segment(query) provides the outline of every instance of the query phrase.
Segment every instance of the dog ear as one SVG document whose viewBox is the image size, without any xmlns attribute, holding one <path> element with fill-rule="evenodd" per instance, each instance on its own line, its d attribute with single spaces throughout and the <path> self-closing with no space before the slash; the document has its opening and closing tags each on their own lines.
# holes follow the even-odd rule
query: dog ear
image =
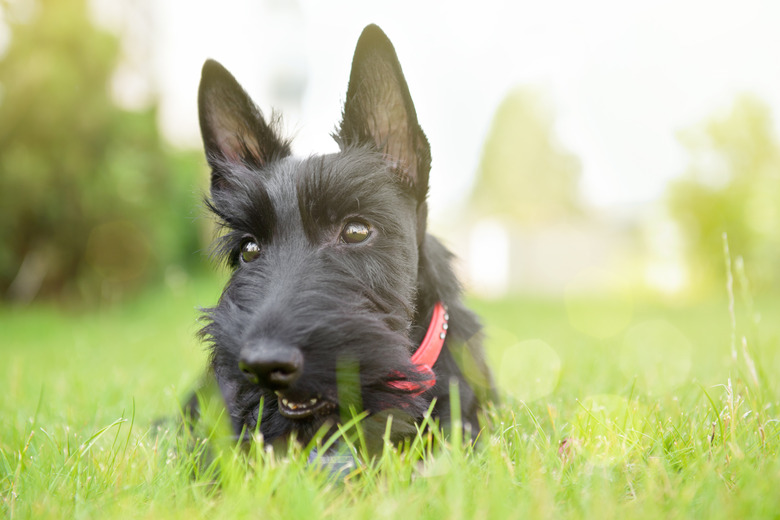
<svg viewBox="0 0 780 520">
<path fill-rule="evenodd" d="M 232 75 L 220 64 L 213 60 L 208 60 L 204 63 L 198 95 L 198 100 L 200 127 L 208 161 L 212 169 L 212 189 L 221 187 L 225 183 L 226 165 L 239 164 L 262 167 L 272 161 L 291 154 L 289 143 L 281 140 L 264 120 L 262 113 Z"/>
<path fill-rule="evenodd" d="M 354 55 L 342 120 L 338 134 L 338 139 L 342 146 L 370 144 L 375 146 L 395 163 L 400 175 L 413 187 L 420 203 L 426 199 L 431 159 L 429 143 L 418 122 L 416 112 L 402 70 L 392 43 L 377 25 L 369 25 L 363 31 L 358 41 Z"/>
</svg>

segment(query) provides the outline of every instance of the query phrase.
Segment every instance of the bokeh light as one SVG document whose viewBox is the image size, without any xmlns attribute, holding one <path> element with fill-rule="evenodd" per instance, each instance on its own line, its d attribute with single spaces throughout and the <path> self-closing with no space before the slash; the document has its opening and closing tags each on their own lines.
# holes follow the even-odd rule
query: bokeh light
<svg viewBox="0 0 780 520">
<path fill-rule="evenodd" d="M 566 287 L 564 297 L 568 318 L 571 325 L 579 331 L 591 337 L 603 339 L 615 336 L 624 330 L 630 324 L 633 313 L 634 303 L 630 292 L 615 285 L 612 281 L 615 277 L 610 273 L 593 270 L 584 272 L 573 282 Z"/>
<path fill-rule="evenodd" d="M 686 336 L 667 320 L 651 320 L 632 326 L 626 333 L 620 358 L 620 368 L 629 377 L 635 377 L 646 390 L 656 395 L 671 390 L 685 382 L 692 366 L 692 347 Z"/>
<path fill-rule="evenodd" d="M 560 378 L 562 361 L 557 352 L 545 342 L 539 339 L 528 339 L 509 347 L 503 352 L 497 375 L 499 387 L 512 396 L 526 402 L 545 397 L 553 392 Z"/>
</svg>

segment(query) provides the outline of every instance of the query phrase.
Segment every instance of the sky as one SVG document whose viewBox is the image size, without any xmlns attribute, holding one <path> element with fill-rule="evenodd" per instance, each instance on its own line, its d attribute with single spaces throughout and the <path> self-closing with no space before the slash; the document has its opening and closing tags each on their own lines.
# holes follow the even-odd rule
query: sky
<svg viewBox="0 0 780 520">
<path fill-rule="evenodd" d="M 668 181 L 686 171 L 686 153 L 675 138 L 678 132 L 728 110 L 738 94 L 748 93 L 758 96 L 771 107 L 776 123 L 780 113 L 780 69 L 777 58 L 780 42 L 780 1 L 656 0 L 652 2 L 627 2 L 623 0 L 579 0 L 454 2 L 335 0 L 302 0 L 297 3 L 280 0 L 158 0 L 148 4 L 152 41 L 145 44 L 155 72 L 154 81 L 162 96 L 161 124 L 167 137 L 179 145 L 199 147 L 196 100 L 200 69 L 205 58 L 216 58 L 232 72 L 267 114 L 275 98 L 267 78 L 281 70 L 306 80 L 301 106 L 285 112 L 285 126 L 295 137 L 293 150 L 302 155 L 336 150 L 329 135 L 339 120 L 355 44 L 364 25 L 377 22 L 395 44 L 422 126 L 432 144 L 431 205 L 434 213 L 464 200 L 473 181 L 495 108 L 513 86 L 531 86 L 544 93 L 556 116 L 556 131 L 563 146 L 582 160 L 582 193 L 589 204 L 606 209 L 635 206 L 660 198 Z"/>
</svg>

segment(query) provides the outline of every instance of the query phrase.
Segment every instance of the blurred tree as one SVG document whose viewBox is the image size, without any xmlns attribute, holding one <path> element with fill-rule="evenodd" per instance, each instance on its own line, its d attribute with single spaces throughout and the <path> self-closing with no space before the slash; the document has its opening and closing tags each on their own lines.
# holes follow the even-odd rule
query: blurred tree
<svg viewBox="0 0 780 520">
<path fill-rule="evenodd" d="M 713 118 L 680 134 L 679 139 L 690 155 L 688 170 L 683 178 L 671 184 L 668 193 L 668 205 L 685 238 L 687 258 L 694 288 L 706 289 L 725 280 L 722 234 L 727 232 L 732 255 L 743 255 L 747 273 L 756 286 L 767 288 L 780 286 L 780 212 L 778 208 L 780 197 L 780 148 L 773 134 L 771 114 L 767 106 L 754 97 L 744 96 L 737 99 L 727 115 Z"/>
<path fill-rule="evenodd" d="M 199 241 L 192 219 L 196 200 L 193 188 L 202 162 L 198 154 L 172 153 L 162 142 L 156 126 L 156 106 L 135 113 L 119 108 L 111 98 L 109 86 L 120 48 L 116 37 L 97 29 L 89 19 L 85 0 L 21 0 L 1 5 L 11 31 L 10 45 L 0 60 L 0 222 L 0 291 L 6 298 L 26 301 L 38 296 L 73 297 L 112 296 L 153 277 L 167 267 L 195 262 Z"/>
<path fill-rule="evenodd" d="M 510 92 L 498 107 L 485 144 L 471 201 L 475 210 L 482 215 L 501 217 L 528 226 L 581 213 L 578 185 L 581 167 L 578 158 L 563 148 L 555 136 L 554 117 L 541 95 L 529 88 L 516 88 Z"/>
</svg>

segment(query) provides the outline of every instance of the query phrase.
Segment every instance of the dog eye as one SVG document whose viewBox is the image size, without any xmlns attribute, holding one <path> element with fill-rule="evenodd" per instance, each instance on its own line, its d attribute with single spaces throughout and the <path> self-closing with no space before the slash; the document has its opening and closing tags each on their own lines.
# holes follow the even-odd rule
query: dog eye
<svg viewBox="0 0 780 520">
<path fill-rule="evenodd" d="M 344 227 L 340 236 L 341 241 L 348 244 L 355 244 L 363 242 L 370 236 L 371 232 L 368 225 L 359 221 L 349 221 Z"/>
<path fill-rule="evenodd" d="M 241 248 L 240 258 L 243 263 L 247 263 L 251 262 L 257 258 L 260 254 L 261 250 L 259 245 L 255 241 L 251 240 L 246 240 L 243 244 Z"/>
</svg>

